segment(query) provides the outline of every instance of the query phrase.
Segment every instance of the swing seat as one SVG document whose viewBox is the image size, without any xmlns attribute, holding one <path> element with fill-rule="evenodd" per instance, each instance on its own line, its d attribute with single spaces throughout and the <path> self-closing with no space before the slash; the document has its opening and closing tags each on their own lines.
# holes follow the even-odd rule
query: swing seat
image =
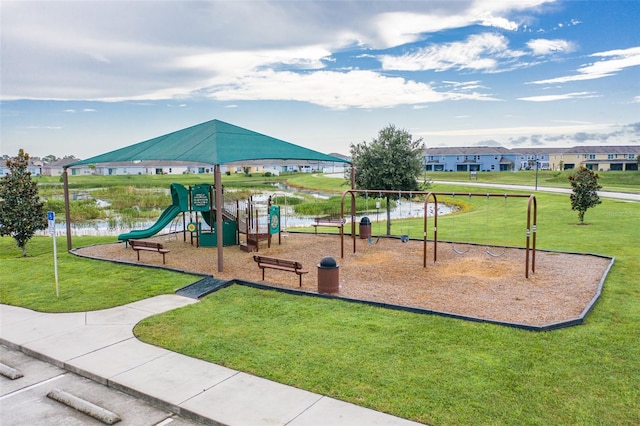
<svg viewBox="0 0 640 426">
<path fill-rule="evenodd" d="M 409 236 L 407 235 L 401 235 L 401 237 L 400 238 L 402 243 L 405 243 L 409 241 Z"/>
<path fill-rule="evenodd" d="M 455 253 L 459 255 L 463 255 L 469 252 L 470 250 L 470 246 L 465 250 L 460 250 L 455 247 L 456 246 L 452 244 L 452 249 Z"/>
<path fill-rule="evenodd" d="M 374 242 L 372 237 L 368 237 L 367 239 L 370 245 L 375 245 L 380 241 L 380 237 L 378 236 L 375 242 Z"/>
<path fill-rule="evenodd" d="M 493 257 L 500 257 L 504 255 L 505 255 L 506 251 L 506 247 L 503 247 L 504 251 L 500 253 L 494 253 L 488 248 L 485 250 L 487 254 L 488 254 Z"/>
</svg>

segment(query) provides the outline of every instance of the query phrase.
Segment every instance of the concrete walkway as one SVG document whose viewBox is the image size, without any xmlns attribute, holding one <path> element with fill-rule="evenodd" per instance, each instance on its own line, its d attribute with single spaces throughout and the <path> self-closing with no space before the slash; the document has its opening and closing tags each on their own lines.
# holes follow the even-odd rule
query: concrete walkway
<svg viewBox="0 0 640 426">
<path fill-rule="evenodd" d="M 471 181 L 432 181 L 436 183 L 451 185 L 470 186 L 478 187 L 495 188 L 510 190 L 520 190 L 531 193 L 540 192 L 544 192 L 570 194 L 573 192 L 571 188 L 560 188 L 554 187 L 538 186 L 536 191 L 536 186 L 503 184 L 491 183 L 486 183 Z M 640 201 L 640 194 L 634 193 L 615 192 L 609 191 L 598 191 L 597 194 L 603 198 L 607 198 L 631 201 Z"/>
<path fill-rule="evenodd" d="M 391 425 L 406 426 L 419 424 L 382 413 L 192 358 L 141 342 L 132 334 L 133 327 L 144 318 L 197 302 L 193 299 L 176 295 L 163 295 L 122 306 L 100 311 L 54 314 L 37 312 L 7 305 L 0 305 L 0 343 L 6 346 L 157 405 L 179 415 L 209 424 L 238 425 L 282 425 L 299 426 L 322 425 Z"/>
</svg>

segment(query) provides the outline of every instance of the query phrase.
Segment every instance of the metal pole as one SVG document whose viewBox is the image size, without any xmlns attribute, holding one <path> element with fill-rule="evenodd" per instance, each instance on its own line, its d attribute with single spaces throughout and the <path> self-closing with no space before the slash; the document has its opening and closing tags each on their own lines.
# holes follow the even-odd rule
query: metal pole
<svg viewBox="0 0 640 426">
<path fill-rule="evenodd" d="M 69 193 L 68 176 L 68 168 L 64 167 L 63 170 L 63 182 L 64 190 L 65 212 L 65 217 L 67 246 L 67 250 L 71 252 L 72 246 L 71 228 L 70 209 Z"/>
<path fill-rule="evenodd" d="M 355 196 L 352 192 L 351 217 L 351 227 L 352 225 L 351 234 L 354 241 L 354 254 L 355 252 L 355 239 L 356 233 L 355 226 L 356 202 Z M 355 189 L 356 182 L 355 181 L 355 167 L 356 166 L 352 165 L 351 172 L 351 189 Z"/>
<path fill-rule="evenodd" d="M 217 232 L 217 243 L 218 265 L 218 272 L 223 272 L 223 218 L 222 214 L 223 202 L 222 186 L 221 169 L 219 164 L 214 165 L 214 183 L 216 196 L 215 197 L 216 218 Z"/>
</svg>

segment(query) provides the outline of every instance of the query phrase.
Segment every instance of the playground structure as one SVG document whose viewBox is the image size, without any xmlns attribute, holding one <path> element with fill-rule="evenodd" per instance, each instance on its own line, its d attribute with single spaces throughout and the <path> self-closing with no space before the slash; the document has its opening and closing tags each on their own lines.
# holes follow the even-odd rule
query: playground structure
<svg viewBox="0 0 640 426">
<path fill-rule="evenodd" d="M 135 230 L 118 235 L 118 240 L 125 242 L 152 237 L 167 227 L 175 228 L 174 234 L 179 232 L 177 224 L 181 219 L 182 225 L 183 240 L 187 242 L 187 232 L 190 233 L 191 245 L 195 242 L 196 246 L 213 247 L 217 246 L 217 234 L 219 227 L 216 219 L 215 198 L 215 186 L 210 184 L 197 184 L 189 187 L 176 183 L 171 183 L 170 188 L 172 204 L 165 209 L 155 223 L 147 229 Z M 223 246 L 239 245 L 245 251 L 259 251 L 259 241 L 267 241 L 270 248 L 272 234 L 280 233 L 280 213 L 279 206 L 272 206 L 270 196 L 268 202 L 269 225 L 264 227 L 264 231 L 259 228 L 259 211 L 251 196 L 245 201 L 227 199 L 223 194 L 222 211 Z M 187 213 L 189 218 L 187 223 Z"/>
<path fill-rule="evenodd" d="M 281 244 L 281 240 L 282 230 L 280 220 L 280 207 L 272 204 L 272 198 L 270 195 L 267 200 L 266 211 L 262 216 L 259 209 L 252 195 L 243 201 L 236 200 L 236 210 L 238 217 L 238 234 L 240 239 L 244 234 L 244 241 L 240 241 L 240 249 L 246 252 L 259 251 L 259 246 L 261 241 L 267 241 L 267 247 L 271 248 L 272 236 L 278 233 L 278 244 Z M 268 224 L 263 224 L 263 227 L 260 226 L 261 218 L 267 218 Z"/>
<path fill-rule="evenodd" d="M 424 222 L 423 231 L 423 268 L 427 267 L 428 206 L 429 200 L 433 199 L 434 208 L 433 225 L 433 262 L 437 262 L 437 253 L 438 235 L 437 231 L 438 209 L 438 196 L 448 196 L 455 197 L 456 193 L 421 191 L 364 190 L 352 189 L 343 192 L 341 200 L 341 219 L 345 218 L 345 197 L 349 194 L 351 198 L 351 236 L 353 244 L 353 253 L 357 253 L 355 197 L 357 193 L 368 195 L 368 193 L 389 194 L 411 197 L 425 195 L 423 218 Z M 537 229 L 537 202 L 535 196 L 531 194 L 501 194 L 479 193 L 465 193 L 470 197 L 504 197 L 505 201 L 509 198 L 527 198 L 525 253 L 525 277 L 529 278 L 529 271 L 535 272 L 536 239 Z M 340 229 L 341 258 L 344 258 L 344 230 Z M 487 248 L 487 254 L 496 257 L 500 254 L 493 253 Z M 401 235 L 402 242 L 408 241 L 408 235 Z M 457 254 L 465 254 L 458 250 Z M 456 251 L 455 246 L 452 247 Z"/>
</svg>

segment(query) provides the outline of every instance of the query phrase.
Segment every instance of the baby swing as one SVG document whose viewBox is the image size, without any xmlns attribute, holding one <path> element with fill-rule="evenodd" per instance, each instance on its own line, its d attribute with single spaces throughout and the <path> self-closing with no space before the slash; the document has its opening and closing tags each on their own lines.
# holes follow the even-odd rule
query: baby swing
<svg viewBox="0 0 640 426">
<path fill-rule="evenodd" d="M 471 247 L 468 243 L 466 250 L 461 250 L 456 248 L 455 243 L 455 219 L 456 215 L 454 213 L 452 216 L 452 226 L 453 230 L 452 235 L 452 250 L 457 254 L 461 255 L 466 254 L 470 249 Z M 468 221 L 467 228 L 467 234 L 466 239 L 468 240 L 470 237 L 471 222 L 471 218 L 470 214 L 471 210 L 470 208 L 467 214 Z M 452 196 L 455 200 L 455 193 L 453 193 Z M 469 194 L 469 198 L 471 198 L 471 194 Z"/>
<path fill-rule="evenodd" d="M 374 241 L 372 237 L 370 235 L 367 239 L 370 245 L 376 245 L 380 240 L 380 226 L 379 219 L 380 201 L 376 201 L 376 211 L 377 211 L 376 215 L 377 231 L 378 235 L 376 240 Z M 369 192 L 365 191 L 366 203 L 366 209 L 368 212 L 368 193 Z M 381 197 L 381 192 L 379 195 L 380 199 Z"/>
<path fill-rule="evenodd" d="M 407 227 L 409 226 L 405 223 L 403 227 L 403 231 L 404 231 L 400 238 L 401 242 L 405 243 L 409 241 L 409 237 Z M 409 217 L 411 217 L 411 207 L 412 197 L 412 193 L 410 190 L 409 195 Z M 399 198 L 400 214 L 401 219 L 402 217 L 402 205 L 400 195 L 400 191 L 399 193 Z"/>
</svg>

